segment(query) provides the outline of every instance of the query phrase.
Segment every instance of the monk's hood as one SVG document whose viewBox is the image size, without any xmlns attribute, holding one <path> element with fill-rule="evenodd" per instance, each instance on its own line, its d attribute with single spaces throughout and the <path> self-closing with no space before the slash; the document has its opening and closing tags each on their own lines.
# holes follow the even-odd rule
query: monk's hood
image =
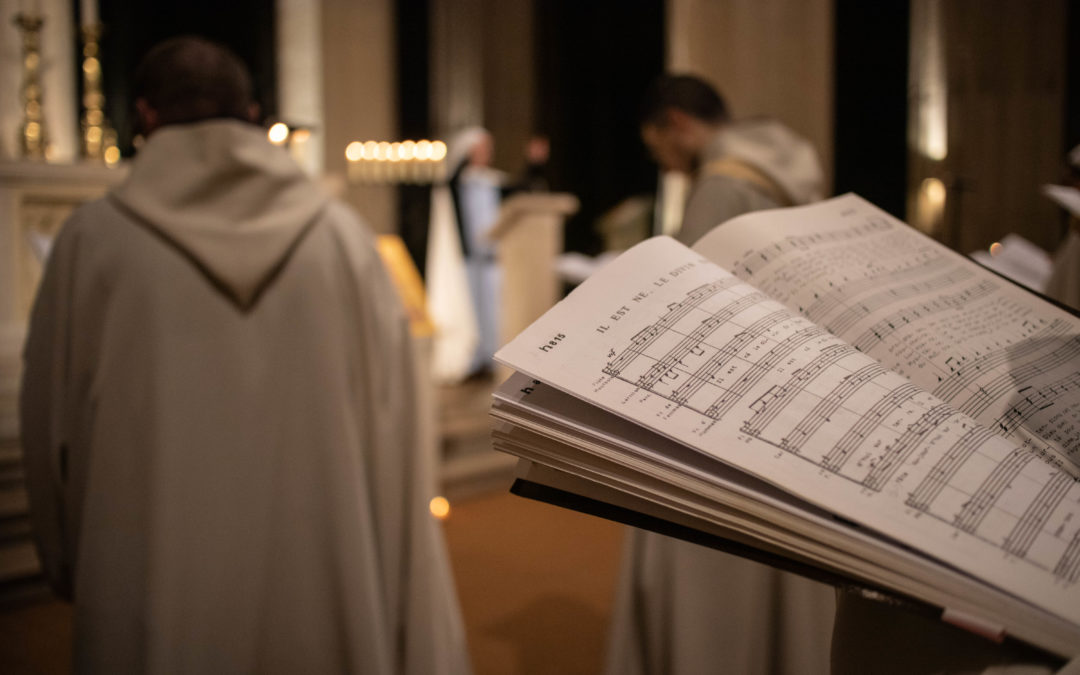
<svg viewBox="0 0 1080 675">
<path fill-rule="evenodd" d="M 766 175 L 781 189 L 791 204 L 805 204 L 824 198 L 824 175 L 813 146 L 808 141 L 775 120 L 762 118 L 745 120 L 725 125 L 706 148 L 706 158 L 733 158 L 752 166 Z"/>
<path fill-rule="evenodd" d="M 326 198 L 283 148 L 272 145 L 261 127 L 233 120 L 214 120 L 195 124 L 168 126 L 153 132 L 133 162 L 129 178 L 111 193 L 112 200 L 175 245 L 241 308 L 249 308 L 290 255 L 326 203 Z"/>
</svg>

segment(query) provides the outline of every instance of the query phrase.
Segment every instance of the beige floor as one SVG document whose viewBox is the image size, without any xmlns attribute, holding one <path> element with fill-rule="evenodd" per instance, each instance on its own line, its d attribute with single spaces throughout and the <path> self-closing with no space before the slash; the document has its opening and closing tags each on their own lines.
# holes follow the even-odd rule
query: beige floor
<svg viewBox="0 0 1080 675">
<path fill-rule="evenodd" d="M 454 504 L 445 529 L 466 625 L 469 644 L 476 675 L 514 675 L 596 673 L 600 671 L 622 529 L 612 523 L 499 492 Z M 70 608 L 52 600 L 0 613 L 0 674 L 49 675 L 70 672 Z"/>
</svg>

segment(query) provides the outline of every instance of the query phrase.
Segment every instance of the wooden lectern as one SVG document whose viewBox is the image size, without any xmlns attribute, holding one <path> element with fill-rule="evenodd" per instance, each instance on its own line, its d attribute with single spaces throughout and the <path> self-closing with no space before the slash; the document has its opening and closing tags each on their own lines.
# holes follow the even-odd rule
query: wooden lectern
<svg viewBox="0 0 1080 675">
<path fill-rule="evenodd" d="M 551 307 L 560 299 L 562 290 L 555 263 L 563 251 L 563 231 L 566 218 L 579 210 L 579 201 L 575 196 L 563 193 L 530 192 L 513 195 L 502 202 L 499 218 L 487 236 L 496 243 L 497 257 L 502 274 L 502 280 L 499 307 L 499 345 L 505 344 Z M 509 372 L 500 367 L 497 373 L 499 380 L 505 379 Z"/>
</svg>

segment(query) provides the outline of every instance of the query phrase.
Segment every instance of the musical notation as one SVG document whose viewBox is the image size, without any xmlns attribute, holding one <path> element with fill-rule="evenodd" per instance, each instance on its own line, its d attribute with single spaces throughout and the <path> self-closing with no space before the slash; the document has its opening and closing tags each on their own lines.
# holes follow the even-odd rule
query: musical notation
<svg viewBox="0 0 1080 675">
<path fill-rule="evenodd" d="M 792 251 L 805 251 L 823 244 L 843 243 L 860 240 L 869 235 L 888 231 L 892 228 L 886 220 L 879 218 L 869 218 L 854 227 L 830 232 L 817 232 L 786 237 L 782 241 L 771 244 L 766 248 L 752 250 L 733 263 L 731 271 L 740 270 L 751 276 L 760 268 L 772 262 L 775 258 L 782 257 Z"/>
<path fill-rule="evenodd" d="M 1024 382 L 1046 373 L 1052 373 L 1074 361 L 1080 354 L 1080 335 L 1076 335 L 1065 341 L 1057 348 L 1035 359 L 981 383 L 976 391 L 966 400 L 957 405 L 961 410 L 973 416 L 979 415 L 993 403 L 1000 400 L 1015 390 L 1015 383 Z M 1069 382 L 1080 375 L 1074 371 L 1060 381 Z"/>
<path fill-rule="evenodd" d="M 1080 580 L 1080 530 L 1072 538 L 1066 550 L 1061 556 L 1053 571 L 1054 575 L 1070 583 L 1074 583 Z"/>
<path fill-rule="evenodd" d="M 1062 395 L 1080 386 L 1080 323 L 1033 305 L 1025 295 L 900 224 L 875 216 L 856 223 L 866 209 L 856 206 L 837 216 L 850 222 L 811 224 L 796 215 L 761 234 L 745 220 L 718 229 L 714 250 L 686 251 L 670 240 L 654 240 L 630 251 L 580 288 L 518 341 L 506 360 L 521 371 L 750 473 L 808 501 L 977 573 L 1008 589 L 1022 568 L 1025 594 L 1033 584 L 1048 606 L 1059 606 L 1061 588 L 1075 598 L 1080 564 L 1080 484 L 1071 472 L 1080 473 L 1062 450 L 1080 446 L 1080 397 Z M 736 283 L 727 273 L 701 264 L 703 259 L 724 259 L 733 250 L 744 251 L 735 271 L 753 284 Z M 554 351 L 540 347 L 555 333 L 562 339 Z M 602 330 L 576 328 L 602 319 Z M 619 320 L 606 321 L 617 306 Z"/>
<path fill-rule="evenodd" d="M 737 275 L 871 356 L 1004 437 L 1031 448 L 1052 463 L 1080 476 L 1080 406 L 1065 407 L 1056 402 L 1080 381 L 1080 331 L 1075 323 L 1059 316 L 1036 314 L 1022 293 L 899 224 L 888 225 L 870 215 L 863 227 L 852 224 L 846 237 L 790 234 L 781 242 L 746 249 L 733 267 Z M 843 461 L 841 452 L 831 462 Z"/>
<path fill-rule="evenodd" d="M 898 330 L 915 322 L 929 318 L 936 314 L 952 311 L 982 297 L 986 297 L 997 288 L 997 282 L 985 280 L 972 286 L 953 293 L 941 295 L 915 306 L 907 307 L 878 321 L 853 340 L 853 345 L 861 351 L 868 352 L 878 343 L 883 341 Z M 857 320 L 869 315 L 865 304 L 858 307 L 858 311 L 850 310 L 840 317 L 838 321 L 829 325 L 830 332 L 838 333 L 851 326 Z M 877 308 L 883 307 L 885 303 L 878 303 Z M 944 278 L 952 282 L 952 276 Z"/>
<path fill-rule="evenodd" d="M 977 357 L 969 364 L 956 366 L 946 364 L 950 372 L 948 376 L 933 389 L 933 393 L 944 400 L 953 400 L 965 389 L 969 389 L 984 373 L 993 372 L 996 368 L 1008 365 L 1010 361 L 1025 360 L 1037 354 L 1047 341 L 1067 335 L 1068 325 L 1062 320 L 1058 319 L 1053 321 L 1019 344 L 1006 349 L 996 349 Z"/>
<path fill-rule="evenodd" d="M 958 490 L 954 480 L 980 448 L 995 435 L 990 429 L 963 422 L 962 411 L 920 392 L 916 386 L 889 373 L 880 363 L 866 359 L 849 345 L 841 343 L 813 324 L 794 324 L 789 314 L 768 304 L 759 292 L 733 296 L 722 292 L 730 288 L 712 285 L 698 288 L 640 331 L 604 366 L 603 373 L 714 421 L 741 414 L 740 431 L 876 492 L 886 489 L 919 449 L 931 444 L 943 447 L 934 465 L 909 492 L 905 504 L 923 513 L 934 513 L 935 502 L 945 489 Z M 999 499 L 1035 455 L 1019 449 L 989 472 L 956 513 L 947 510 L 934 514 L 968 533 L 976 533 Z M 836 418 L 845 425 L 824 450 L 805 452 L 809 441 Z M 1032 366 L 1046 367 L 1069 354 L 1060 350 L 1039 357 Z M 941 429 L 948 423 L 966 429 L 946 444 Z M 1029 395 L 1030 405 L 1039 406 L 1047 397 Z M 1059 386 L 1076 386 L 1080 379 L 1069 376 Z M 1024 549 L 1012 544 L 1009 552 L 1022 556 Z M 965 381 L 966 372 L 958 371 L 956 381 Z M 982 361 L 989 364 L 997 356 L 987 355 Z M 1043 334 L 1051 335 L 1058 329 L 1052 326 Z M 778 378 L 782 363 L 788 366 Z"/>
<path fill-rule="evenodd" d="M 1080 337 L 1067 340 L 1054 350 L 1032 349 L 1023 343 L 958 361 L 934 393 L 952 394 L 962 404 L 960 409 L 927 393 L 812 323 L 801 321 L 753 289 L 737 293 L 731 284 L 714 283 L 696 287 L 635 333 L 627 343 L 611 350 L 602 371 L 606 376 L 667 402 L 665 418 L 679 411 L 706 418 L 701 430 L 730 417 L 740 433 L 874 493 L 899 490 L 907 507 L 973 536 L 986 536 L 1007 553 L 1024 559 L 1064 493 L 1077 482 L 1059 470 L 1032 497 L 1022 517 L 1011 516 L 1015 503 L 1003 512 L 1001 502 L 1018 480 L 1031 481 L 1025 472 L 1039 454 L 1014 447 L 996 463 L 986 462 L 987 448 L 998 439 L 993 429 L 976 425 L 968 416 L 1013 388 L 1014 380 L 1003 376 L 971 386 L 1003 360 L 1030 359 L 1019 371 L 1052 369 L 1080 354 Z M 967 285 L 876 321 L 869 330 L 894 331 L 904 312 L 925 316 L 953 309 L 996 288 L 994 284 L 938 268 L 930 261 L 907 273 L 907 290 L 878 295 L 899 302 L 929 289 L 949 288 L 961 280 Z M 1037 389 L 1028 388 L 998 422 L 1011 429 L 1052 403 L 1055 387 L 1080 387 L 1080 373 L 1071 373 Z M 1051 322 L 1033 333 L 1041 339 L 1062 339 L 1063 325 Z M 1005 539 L 997 534 L 1009 518 L 1015 521 Z M 1071 574 L 1075 568 L 1066 562 L 1057 566 Z M 860 313 L 844 310 L 839 317 Z"/>
</svg>

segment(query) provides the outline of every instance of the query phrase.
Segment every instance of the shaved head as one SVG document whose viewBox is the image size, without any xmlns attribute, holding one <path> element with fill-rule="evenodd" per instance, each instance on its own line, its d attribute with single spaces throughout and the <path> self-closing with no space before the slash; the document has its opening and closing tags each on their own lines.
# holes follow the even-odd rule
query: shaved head
<svg viewBox="0 0 1080 675">
<path fill-rule="evenodd" d="M 252 79 L 242 61 L 226 48 L 203 38 L 189 36 L 170 39 L 155 46 L 144 58 L 135 74 L 135 91 L 137 108 L 146 133 L 165 125 L 190 123 L 219 118 L 231 118 L 253 122 L 258 109 L 253 100 Z"/>
</svg>

